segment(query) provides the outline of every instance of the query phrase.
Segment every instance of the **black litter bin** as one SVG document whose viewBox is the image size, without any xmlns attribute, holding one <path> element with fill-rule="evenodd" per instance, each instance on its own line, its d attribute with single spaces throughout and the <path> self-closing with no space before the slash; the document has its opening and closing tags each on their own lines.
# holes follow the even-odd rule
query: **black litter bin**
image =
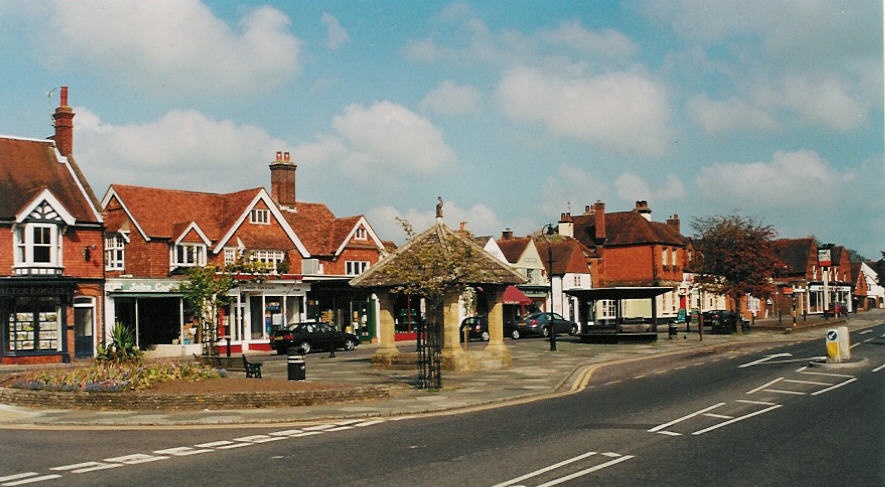
<svg viewBox="0 0 885 487">
<path fill-rule="evenodd" d="M 668 339 L 671 339 L 678 336 L 677 324 L 674 322 L 668 324 Z"/>
<path fill-rule="evenodd" d="M 287 380 L 305 380 L 306 374 L 306 368 L 303 356 L 289 353 L 287 357 Z"/>
</svg>

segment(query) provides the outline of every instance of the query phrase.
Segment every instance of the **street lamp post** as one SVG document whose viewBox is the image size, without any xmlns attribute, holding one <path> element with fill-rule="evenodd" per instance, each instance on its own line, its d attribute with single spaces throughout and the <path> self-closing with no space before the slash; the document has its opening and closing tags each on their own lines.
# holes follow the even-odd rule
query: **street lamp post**
<svg viewBox="0 0 885 487">
<path fill-rule="evenodd" d="M 549 319 L 548 323 L 550 332 L 550 351 L 556 351 L 556 332 L 553 313 L 554 292 L 553 289 L 553 255 L 552 244 L 549 237 L 553 235 L 555 230 L 552 223 L 547 223 L 542 230 L 542 236 L 543 234 L 548 247 L 548 273 L 550 300 Z"/>
</svg>

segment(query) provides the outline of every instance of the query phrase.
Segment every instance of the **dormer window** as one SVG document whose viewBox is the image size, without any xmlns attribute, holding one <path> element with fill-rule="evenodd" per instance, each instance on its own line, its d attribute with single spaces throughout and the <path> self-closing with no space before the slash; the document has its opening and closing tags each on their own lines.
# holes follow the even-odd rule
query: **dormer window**
<svg viewBox="0 0 885 487">
<path fill-rule="evenodd" d="M 49 274 L 54 275 L 61 274 L 61 241 L 59 237 L 59 225 L 48 223 L 27 223 L 17 227 L 14 232 L 15 260 L 15 272 L 20 275 L 29 274 Z"/>
<path fill-rule="evenodd" d="M 358 240 L 366 240 L 368 239 L 366 230 L 364 227 L 360 227 L 356 230 L 355 235 L 355 239 Z"/>
<path fill-rule="evenodd" d="M 201 266 L 206 264 L 206 246 L 202 244 L 188 243 L 182 243 L 175 246 L 173 254 L 173 265 L 176 266 L 186 267 Z"/>
<path fill-rule="evenodd" d="M 254 224 L 269 224 L 269 211 L 266 209 L 252 209 L 250 215 L 250 222 Z"/>
<path fill-rule="evenodd" d="M 125 267 L 125 246 L 128 240 L 124 233 L 112 233 L 105 236 L 105 269 L 108 271 L 123 271 Z"/>
</svg>

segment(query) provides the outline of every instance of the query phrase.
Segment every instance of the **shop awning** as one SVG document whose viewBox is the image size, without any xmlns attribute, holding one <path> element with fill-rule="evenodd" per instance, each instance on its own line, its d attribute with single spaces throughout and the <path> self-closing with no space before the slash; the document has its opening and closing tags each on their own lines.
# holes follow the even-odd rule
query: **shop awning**
<svg viewBox="0 0 885 487">
<path fill-rule="evenodd" d="M 527 305 L 532 303 L 532 300 L 528 297 L 514 285 L 509 285 L 505 290 L 503 294 L 503 304 Z"/>
<path fill-rule="evenodd" d="M 568 290 L 564 293 L 591 301 L 600 300 L 649 299 L 674 290 L 670 287 L 610 287 L 606 288 L 578 289 Z"/>
</svg>

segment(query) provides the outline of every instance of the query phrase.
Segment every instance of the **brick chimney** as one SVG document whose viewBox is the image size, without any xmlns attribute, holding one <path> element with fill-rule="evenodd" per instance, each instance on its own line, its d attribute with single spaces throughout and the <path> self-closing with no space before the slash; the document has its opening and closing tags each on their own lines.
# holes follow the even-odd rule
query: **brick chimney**
<svg viewBox="0 0 885 487">
<path fill-rule="evenodd" d="M 502 240 L 512 240 L 513 236 L 513 232 L 510 228 L 506 228 L 502 233 L 501 241 Z"/>
<path fill-rule="evenodd" d="M 56 146 L 60 153 L 67 157 L 72 156 L 73 150 L 73 119 L 75 114 L 70 106 L 68 106 L 68 86 L 62 86 L 60 90 L 60 106 L 56 108 L 54 115 L 53 113 L 55 132 L 53 137 Z"/>
<path fill-rule="evenodd" d="M 271 197 L 283 208 L 295 209 L 296 205 L 296 174 L 297 164 L 291 161 L 289 152 L 276 151 L 275 161 L 270 164 L 271 176 Z"/>
<path fill-rule="evenodd" d="M 641 201 L 636 201 L 636 205 L 634 209 L 639 214 L 648 221 L 651 221 L 651 215 L 652 211 L 649 207 L 647 201 L 643 200 Z"/>
<path fill-rule="evenodd" d="M 604 243 L 607 237 L 606 232 L 605 204 L 598 199 L 597 202 L 593 205 L 594 225 L 595 232 L 594 236 L 594 240 L 597 245 Z"/>
<path fill-rule="evenodd" d="M 666 220 L 667 225 L 673 227 L 676 232 L 681 234 L 680 229 L 680 220 L 678 214 L 675 214 Z"/>
<path fill-rule="evenodd" d="M 574 236 L 574 224 L 570 212 L 560 214 L 562 215 L 558 224 L 558 233 L 563 236 L 571 238 L 575 237 Z"/>
</svg>

